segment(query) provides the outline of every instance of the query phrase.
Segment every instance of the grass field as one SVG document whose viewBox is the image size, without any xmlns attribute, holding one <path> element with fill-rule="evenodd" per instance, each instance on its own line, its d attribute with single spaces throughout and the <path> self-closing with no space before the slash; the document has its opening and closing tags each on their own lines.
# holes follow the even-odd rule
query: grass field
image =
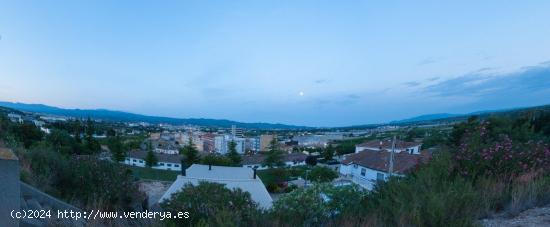
<svg viewBox="0 0 550 227">
<path fill-rule="evenodd" d="M 131 169 L 133 174 L 137 177 L 141 179 L 157 180 L 162 181 L 175 181 L 177 175 L 181 172 L 177 171 L 161 170 L 149 168 L 130 166 L 127 167 Z"/>
</svg>

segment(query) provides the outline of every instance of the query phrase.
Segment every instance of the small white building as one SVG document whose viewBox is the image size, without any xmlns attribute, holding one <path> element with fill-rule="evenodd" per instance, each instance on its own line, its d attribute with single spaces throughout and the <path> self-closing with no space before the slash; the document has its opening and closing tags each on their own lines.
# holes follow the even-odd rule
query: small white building
<svg viewBox="0 0 550 227">
<path fill-rule="evenodd" d="M 384 151 L 366 151 L 347 155 L 346 155 L 340 166 L 339 171 L 340 175 L 365 188 L 371 190 L 378 181 L 385 181 L 389 178 L 390 158 L 391 153 Z M 426 151 L 418 155 L 403 152 L 394 154 L 393 168 L 393 172 L 392 176 L 403 176 L 420 164 L 428 161 L 432 157 Z"/>
<path fill-rule="evenodd" d="M 243 167 L 253 168 L 257 168 L 259 170 L 267 169 L 268 167 L 263 165 L 264 160 L 266 155 L 262 154 L 256 154 L 254 155 L 247 155 L 243 156 L 243 160 L 242 161 Z M 301 166 L 306 165 L 305 160 L 307 157 L 307 155 L 303 153 L 289 153 L 287 154 L 283 154 L 283 161 L 286 167 L 288 167 Z"/>
<path fill-rule="evenodd" d="M 223 184 L 227 188 L 232 190 L 237 188 L 250 193 L 251 197 L 261 208 L 268 209 L 272 206 L 272 199 L 260 178 L 256 174 L 254 170 L 243 167 L 236 167 L 214 166 L 194 164 L 179 175 L 176 180 L 163 195 L 159 201 L 159 204 L 168 199 L 170 199 L 173 194 L 181 190 L 186 184 L 190 183 L 197 186 L 201 182 L 209 182 Z"/>
<path fill-rule="evenodd" d="M 158 160 L 157 165 L 151 168 L 166 170 L 181 171 L 181 161 L 183 156 L 176 154 L 171 154 L 155 153 Z M 128 154 L 123 163 L 127 165 L 142 167 L 146 167 L 146 163 L 145 160 L 147 155 L 147 151 L 141 150 L 131 150 Z"/>
<path fill-rule="evenodd" d="M 392 139 L 385 139 L 383 140 L 377 140 L 371 141 L 357 145 L 356 146 L 355 153 L 359 153 L 359 152 L 367 150 L 372 151 L 386 151 L 391 152 L 392 148 Z M 395 153 L 399 153 L 404 152 L 411 154 L 420 154 L 421 143 L 413 142 L 409 142 L 397 140 L 395 144 Z"/>
</svg>

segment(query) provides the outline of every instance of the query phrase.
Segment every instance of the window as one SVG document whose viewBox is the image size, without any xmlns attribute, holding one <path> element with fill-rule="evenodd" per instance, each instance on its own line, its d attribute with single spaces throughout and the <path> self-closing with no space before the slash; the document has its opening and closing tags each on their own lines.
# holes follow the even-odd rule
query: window
<svg viewBox="0 0 550 227">
<path fill-rule="evenodd" d="M 358 167 L 357 164 L 354 164 L 353 167 L 354 168 L 356 169 Z"/>
<path fill-rule="evenodd" d="M 143 163 L 143 160 L 139 160 L 139 163 Z"/>
<path fill-rule="evenodd" d="M 170 163 L 166 164 L 167 167 L 171 167 L 172 165 L 173 164 L 168 164 Z"/>
<path fill-rule="evenodd" d="M 365 168 L 361 168 L 361 175 L 364 176 L 366 175 L 366 169 Z"/>
<path fill-rule="evenodd" d="M 174 164 L 174 167 L 179 167 L 179 165 L 178 164 Z"/>
<path fill-rule="evenodd" d="M 136 160 L 134 159 L 132 159 L 132 162 L 136 162 Z"/>
<path fill-rule="evenodd" d="M 162 163 L 159 163 L 160 166 L 164 166 L 164 163 L 160 162 Z"/>
<path fill-rule="evenodd" d="M 383 173 L 377 173 L 377 180 L 382 181 L 384 181 L 384 177 L 385 178 Z"/>
</svg>

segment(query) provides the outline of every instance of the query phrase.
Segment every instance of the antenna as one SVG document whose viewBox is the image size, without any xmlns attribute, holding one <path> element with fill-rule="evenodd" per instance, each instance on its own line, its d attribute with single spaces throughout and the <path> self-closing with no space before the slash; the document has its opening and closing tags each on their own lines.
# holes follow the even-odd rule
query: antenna
<svg viewBox="0 0 550 227">
<path fill-rule="evenodd" d="M 396 136 L 395 135 L 393 136 L 391 152 L 390 153 L 389 168 L 388 172 L 389 176 L 392 176 L 394 168 L 394 156 L 396 140 Z"/>
</svg>

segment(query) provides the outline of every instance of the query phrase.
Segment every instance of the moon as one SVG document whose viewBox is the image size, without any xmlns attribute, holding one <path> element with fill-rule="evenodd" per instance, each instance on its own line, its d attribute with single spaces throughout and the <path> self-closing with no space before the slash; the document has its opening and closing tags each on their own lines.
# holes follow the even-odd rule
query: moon
<svg viewBox="0 0 550 227">
<path fill-rule="evenodd" d="M 300 91 L 299 94 L 300 96 L 304 96 L 304 92 L 302 91 Z"/>
</svg>

